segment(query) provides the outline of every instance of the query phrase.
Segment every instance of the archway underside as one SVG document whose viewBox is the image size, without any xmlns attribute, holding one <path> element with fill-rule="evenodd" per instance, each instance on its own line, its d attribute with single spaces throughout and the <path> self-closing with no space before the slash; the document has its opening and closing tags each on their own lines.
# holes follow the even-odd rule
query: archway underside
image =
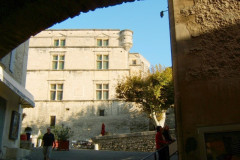
<svg viewBox="0 0 240 160">
<path fill-rule="evenodd" d="M 101 8 L 105 7 L 112 6 L 126 2 L 132 2 L 136 0 L 73 0 L 50 0 L 27 0 L 23 1 L 17 0 L 6 0 L 0 2 L 0 36 L 1 34 L 0 43 L 0 58 L 4 57 L 7 54 L 13 49 L 23 42 L 27 40 L 30 36 L 34 35 L 43 30 L 70 17 L 73 17 L 80 14 L 80 13 L 87 12 L 91 10 L 95 10 L 97 8 Z"/>
</svg>

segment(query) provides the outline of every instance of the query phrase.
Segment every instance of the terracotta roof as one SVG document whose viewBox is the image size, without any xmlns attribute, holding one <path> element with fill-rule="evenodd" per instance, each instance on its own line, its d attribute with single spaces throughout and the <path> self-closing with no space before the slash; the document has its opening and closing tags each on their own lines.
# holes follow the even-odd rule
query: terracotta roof
<svg viewBox="0 0 240 160">
<path fill-rule="evenodd" d="M 49 27 L 70 17 L 73 17 L 80 14 L 82 12 L 87 12 L 91 10 L 95 10 L 97 8 L 101 8 L 121 4 L 124 2 L 132 2 L 136 0 L 2 0 L 0 3 L 0 59 L 7 54 L 13 49 L 23 42 L 27 40 L 30 36 L 34 35 L 43 30 Z"/>
</svg>

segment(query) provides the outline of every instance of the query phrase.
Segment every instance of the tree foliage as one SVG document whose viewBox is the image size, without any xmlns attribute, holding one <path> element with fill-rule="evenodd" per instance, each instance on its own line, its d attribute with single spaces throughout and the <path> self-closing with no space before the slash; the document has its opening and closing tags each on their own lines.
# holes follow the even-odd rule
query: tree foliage
<svg viewBox="0 0 240 160">
<path fill-rule="evenodd" d="M 154 112 L 157 113 L 161 113 L 162 110 L 165 110 L 174 104 L 174 94 L 173 87 L 172 70 L 170 67 L 166 68 L 164 68 L 160 65 L 156 65 L 156 66 L 151 68 L 151 69 L 147 75 L 140 75 L 142 74 L 131 76 L 126 77 L 121 81 L 119 82 L 116 88 L 117 98 L 118 98 L 125 101 L 131 102 L 135 102 L 142 105 L 140 105 L 144 111 L 150 114 Z"/>
</svg>

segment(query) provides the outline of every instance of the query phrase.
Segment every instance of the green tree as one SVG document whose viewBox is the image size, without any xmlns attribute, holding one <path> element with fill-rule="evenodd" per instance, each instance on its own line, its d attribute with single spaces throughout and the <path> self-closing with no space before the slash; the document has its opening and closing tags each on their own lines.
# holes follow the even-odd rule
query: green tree
<svg viewBox="0 0 240 160">
<path fill-rule="evenodd" d="M 142 74 L 125 77 L 123 80 L 118 83 L 116 88 L 117 98 L 129 102 L 134 102 L 140 104 L 144 112 L 148 113 L 155 123 L 155 125 L 159 125 L 162 113 L 171 106 L 173 106 L 174 102 L 174 97 L 172 73 L 172 69 L 169 67 L 168 68 L 164 68 L 160 65 L 156 65 L 156 66 L 151 68 L 151 69 L 147 75 L 142 75 Z"/>
</svg>

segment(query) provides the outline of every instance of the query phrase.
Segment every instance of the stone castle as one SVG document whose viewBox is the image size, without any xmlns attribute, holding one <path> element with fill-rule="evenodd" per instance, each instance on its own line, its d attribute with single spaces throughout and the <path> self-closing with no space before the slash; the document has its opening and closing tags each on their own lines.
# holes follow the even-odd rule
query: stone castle
<svg viewBox="0 0 240 160">
<path fill-rule="evenodd" d="M 128 133 L 148 130 L 149 121 L 146 115 L 142 113 L 135 104 L 123 102 L 116 99 L 115 92 L 115 88 L 118 82 L 126 76 L 137 74 L 143 74 L 148 72 L 150 64 L 144 57 L 137 53 L 128 53 L 132 45 L 132 38 L 133 32 L 129 30 L 90 30 L 45 30 L 30 38 L 29 45 L 29 53 L 27 71 L 27 78 L 26 87 L 34 96 L 36 107 L 33 109 L 23 109 L 26 116 L 23 121 L 23 129 L 28 126 L 33 129 L 33 135 L 38 134 L 39 130 L 44 134 L 46 127 L 64 124 L 72 128 L 74 132 L 72 140 L 84 140 L 99 135 L 101 131 L 101 124 L 104 123 L 109 134 Z"/>
</svg>

